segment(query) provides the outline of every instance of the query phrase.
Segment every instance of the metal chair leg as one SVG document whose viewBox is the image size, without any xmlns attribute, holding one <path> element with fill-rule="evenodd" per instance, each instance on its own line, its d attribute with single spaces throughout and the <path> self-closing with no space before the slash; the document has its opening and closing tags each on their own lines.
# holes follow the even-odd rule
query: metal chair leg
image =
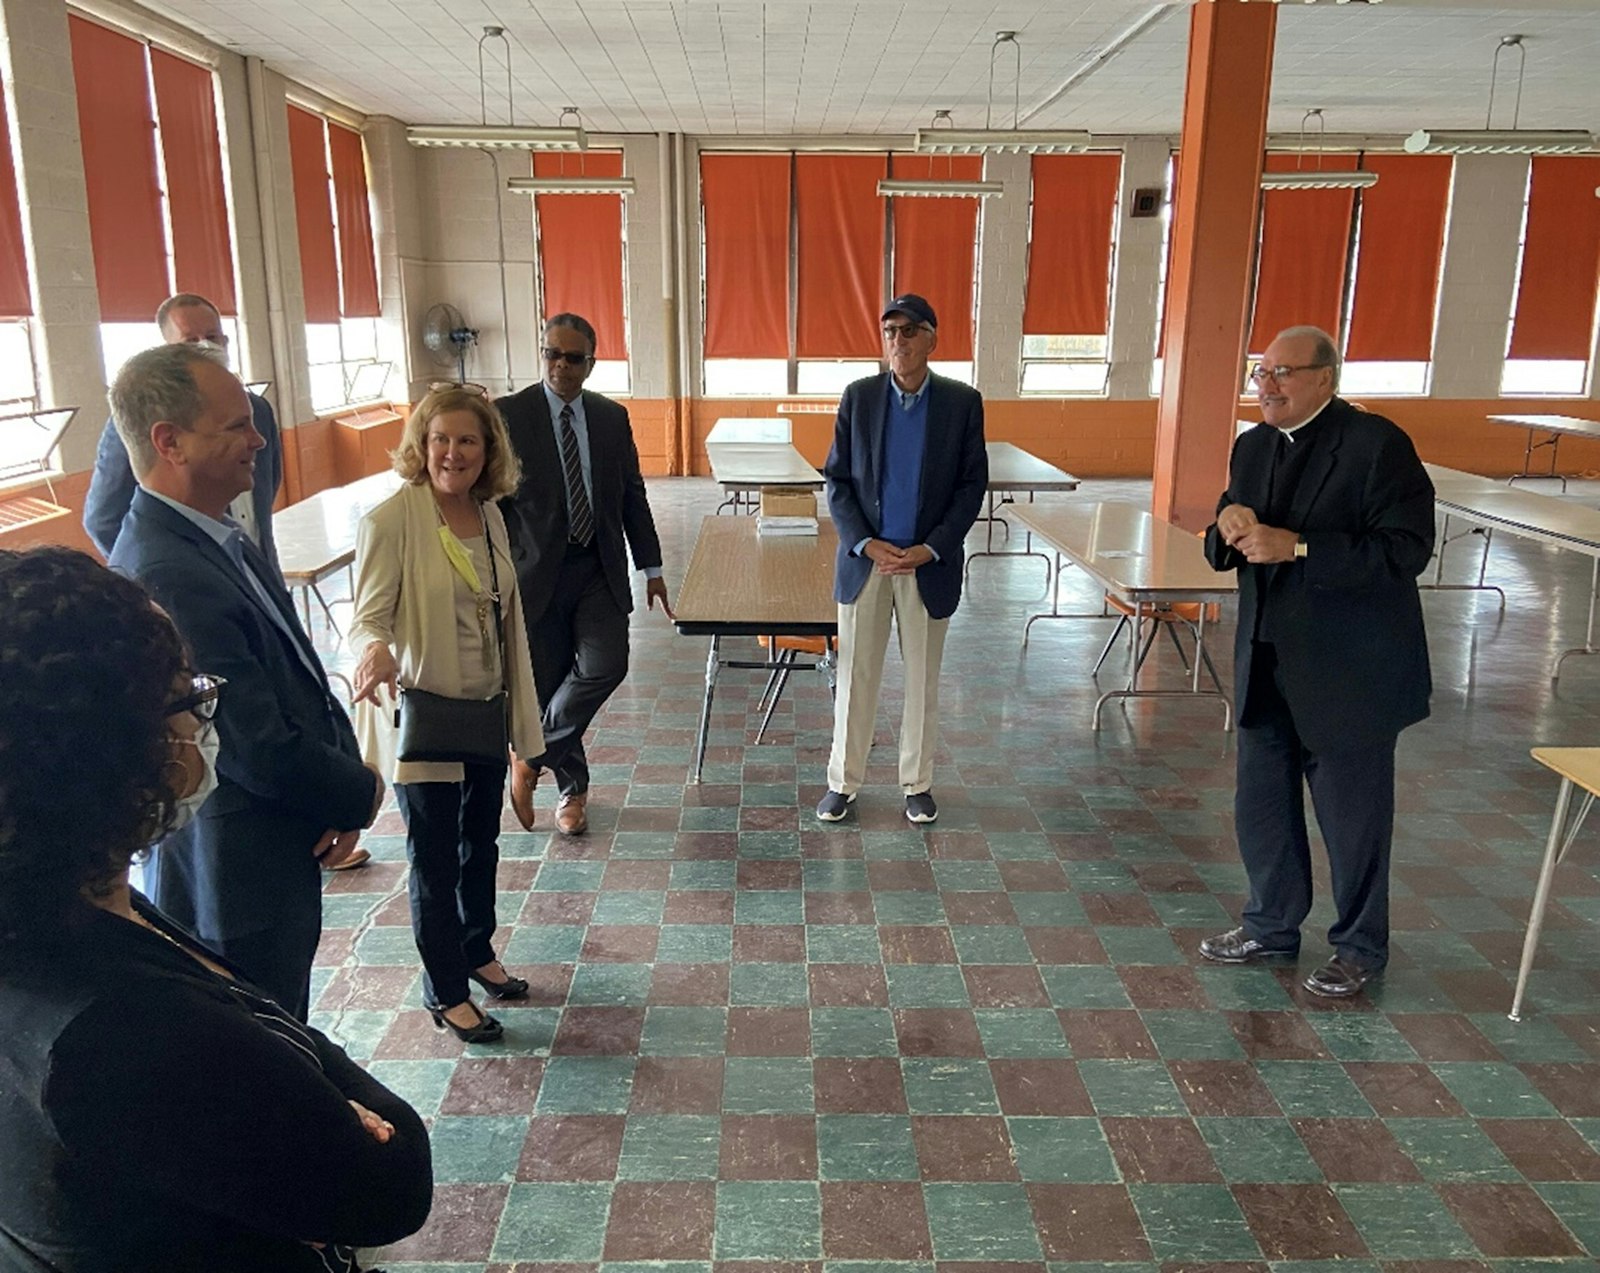
<svg viewBox="0 0 1600 1273">
<path fill-rule="evenodd" d="M 1124 628 L 1128 626 L 1129 620 L 1127 616 L 1123 615 L 1113 630 L 1098 658 L 1091 672 L 1091 677 L 1097 675 L 1101 667 L 1109 655 L 1113 647 Z"/>
<path fill-rule="evenodd" d="M 1180 642 L 1176 629 L 1176 624 L 1171 622 L 1165 622 L 1161 624 L 1166 628 L 1170 638 L 1179 655 L 1185 673 L 1190 672 L 1190 663 L 1186 652 Z"/>
<path fill-rule="evenodd" d="M 778 683 L 782 668 L 774 665 L 769 674 L 769 678 L 758 701 L 757 710 L 762 710 L 766 707 L 775 687 Z M 794 651 L 790 650 L 782 650 L 775 653 L 774 663 L 781 664 L 791 661 Z"/>
<path fill-rule="evenodd" d="M 790 668 L 786 666 L 776 673 L 778 678 L 776 689 L 767 706 L 755 739 L 756 744 L 760 744 L 780 699 L 790 673 Z M 792 655 L 794 651 L 785 652 Z M 792 662 L 792 659 L 785 662 Z"/>
<path fill-rule="evenodd" d="M 1164 626 L 1160 621 L 1151 616 L 1149 620 L 1151 624 L 1151 629 L 1137 658 L 1134 668 L 1135 675 L 1141 669 L 1149 654 L 1159 634 L 1160 627 Z"/>
</svg>

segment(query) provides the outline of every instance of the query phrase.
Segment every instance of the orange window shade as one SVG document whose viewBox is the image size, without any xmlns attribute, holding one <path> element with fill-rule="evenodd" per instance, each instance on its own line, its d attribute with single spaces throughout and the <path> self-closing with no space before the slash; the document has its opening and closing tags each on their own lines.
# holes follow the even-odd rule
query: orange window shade
<svg viewBox="0 0 1600 1273">
<path fill-rule="evenodd" d="M 1378 183 L 1361 193 L 1362 211 L 1350 331 L 1345 354 L 1347 360 L 1428 361 L 1431 357 L 1434 321 L 1453 162 L 1448 155 L 1368 155 L 1362 166 L 1380 175 Z"/>
<path fill-rule="evenodd" d="M 328 139 L 332 170 L 333 192 L 336 206 L 341 290 L 341 311 L 344 317 L 377 317 L 380 311 L 371 219 L 362 138 L 360 133 L 329 121 Z"/>
<path fill-rule="evenodd" d="M 0 81 L 0 318 L 21 318 L 32 314 L 31 298 L 18 190 L 11 148 L 3 81 Z"/>
<path fill-rule="evenodd" d="M 102 322 L 148 322 L 169 291 L 167 247 L 158 176 L 154 118 L 151 107 L 145 45 L 75 15 L 68 15 L 92 246 Z"/>
<path fill-rule="evenodd" d="M 1594 195 L 1600 184 L 1600 158 L 1577 156 L 1534 156 L 1532 163 L 1522 263 L 1508 357 L 1513 359 L 1588 360 L 1595 309 L 1597 278 L 1600 274 L 1600 199 Z"/>
<path fill-rule="evenodd" d="M 1280 190 L 1263 192 L 1261 241 L 1253 323 L 1248 348 L 1251 353 L 1261 353 L 1280 330 L 1299 325 L 1315 325 L 1338 338 L 1355 191 L 1351 190 Z M 1354 155 L 1305 155 L 1277 154 L 1267 156 L 1265 171 L 1325 170 L 1346 172 L 1357 167 Z"/>
<path fill-rule="evenodd" d="M 801 358 L 881 358 L 882 344 L 879 321 L 883 299 L 884 201 L 876 192 L 876 184 L 887 172 L 885 155 L 801 155 L 796 158 L 798 234 L 798 315 L 796 353 Z"/>
<path fill-rule="evenodd" d="M 701 187 L 705 234 L 706 306 L 704 356 L 708 358 L 788 358 L 789 276 L 790 159 L 789 155 L 706 155 L 701 158 Z"/>
<path fill-rule="evenodd" d="M 310 323 L 336 323 L 340 317 L 340 285 L 330 197 L 324 118 L 290 104 L 288 110 L 290 147 L 306 321 Z"/>
<path fill-rule="evenodd" d="M 176 290 L 206 296 L 225 316 L 237 313 L 230 227 L 223 180 L 212 71 L 155 48 L 150 54 L 167 183 Z"/>
<path fill-rule="evenodd" d="M 545 319 L 560 313 L 574 313 L 588 320 L 596 330 L 598 359 L 622 360 L 627 358 L 623 286 L 622 197 L 618 195 L 541 195 L 535 197 Z M 578 176 L 615 177 L 624 176 L 621 152 L 593 152 L 575 156 L 536 152 L 533 157 L 533 175 L 540 177 Z"/>
<path fill-rule="evenodd" d="M 976 198 L 926 197 L 898 197 L 892 200 L 893 232 L 893 294 L 917 293 L 929 301 L 939 319 L 936 359 L 962 361 L 973 359 L 974 330 L 973 317 L 974 268 L 980 201 Z M 949 157 L 895 154 L 889 161 L 893 178 L 923 180 L 978 180 L 983 176 L 981 156 Z"/>
<path fill-rule="evenodd" d="M 1032 161 L 1032 212 L 1023 331 L 1025 335 L 1102 335 L 1109 330 L 1109 290 L 1113 221 L 1121 169 L 1121 154 L 1095 155 L 1035 156 Z"/>
</svg>

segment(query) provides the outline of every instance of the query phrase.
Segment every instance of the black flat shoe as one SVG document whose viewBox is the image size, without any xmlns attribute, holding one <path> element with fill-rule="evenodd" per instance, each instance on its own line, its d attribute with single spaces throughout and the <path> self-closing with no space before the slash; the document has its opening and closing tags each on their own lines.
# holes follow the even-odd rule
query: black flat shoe
<svg viewBox="0 0 1600 1273">
<path fill-rule="evenodd" d="M 530 987 L 528 980 L 507 975 L 505 980 L 500 982 L 492 982 L 476 972 L 469 972 L 468 976 L 471 981 L 475 982 L 492 998 L 502 1000 L 521 999 L 528 995 Z"/>
<path fill-rule="evenodd" d="M 437 1028 L 449 1030 L 465 1043 L 483 1043 L 496 1041 L 503 1036 L 503 1028 L 498 1020 L 476 1008 L 480 1019 L 478 1023 L 469 1027 L 461 1027 L 443 1015 L 445 1008 L 424 1004 Z"/>
<path fill-rule="evenodd" d="M 1362 967 L 1348 962 L 1336 956 L 1312 972 L 1302 983 L 1303 988 L 1313 994 L 1327 998 L 1348 998 L 1360 992 L 1368 982 L 1380 975 L 1382 970 Z"/>
</svg>

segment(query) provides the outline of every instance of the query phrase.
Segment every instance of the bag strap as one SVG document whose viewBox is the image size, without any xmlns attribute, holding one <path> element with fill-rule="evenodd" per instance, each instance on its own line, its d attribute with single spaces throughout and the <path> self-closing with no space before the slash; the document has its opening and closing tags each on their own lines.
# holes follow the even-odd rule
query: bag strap
<svg viewBox="0 0 1600 1273">
<path fill-rule="evenodd" d="M 480 500 L 480 516 L 483 526 L 485 546 L 488 554 L 491 576 L 491 598 L 494 610 L 497 645 L 501 656 L 502 688 L 507 693 L 507 709 L 509 713 L 508 664 L 496 560 L 496 547 L 487 522 L 486 510 Z"/>
</svg>

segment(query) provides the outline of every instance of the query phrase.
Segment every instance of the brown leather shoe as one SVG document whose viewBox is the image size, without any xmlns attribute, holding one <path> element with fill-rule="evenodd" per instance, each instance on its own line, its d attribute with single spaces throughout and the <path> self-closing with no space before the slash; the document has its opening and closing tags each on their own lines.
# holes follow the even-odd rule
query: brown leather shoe
<svg viewBox="0 0 1600 1273">
<path fill-rule="evenodd" d="M 511 803 L 517 820 L 525 831 L 533 832 L 535 823 L 534 794 L 540 773 L 539 769 L 519 759 L 511 764 Z"/>
<path fill-rule="evenodd" d="M 334 871 L 347 871 L 366 867 L 371 860 L 371 852 L 363 847 L 358 846 L 342 861 L 326 869 Z"/>
<path fill-rule="evenodd" d="M 556 827 L 563 835 L 572 836 L 584 833 L 587 829 L 586 803 L 587 793 L 572 793 L 561 796 L 556 811 Z"/>
</svg>

